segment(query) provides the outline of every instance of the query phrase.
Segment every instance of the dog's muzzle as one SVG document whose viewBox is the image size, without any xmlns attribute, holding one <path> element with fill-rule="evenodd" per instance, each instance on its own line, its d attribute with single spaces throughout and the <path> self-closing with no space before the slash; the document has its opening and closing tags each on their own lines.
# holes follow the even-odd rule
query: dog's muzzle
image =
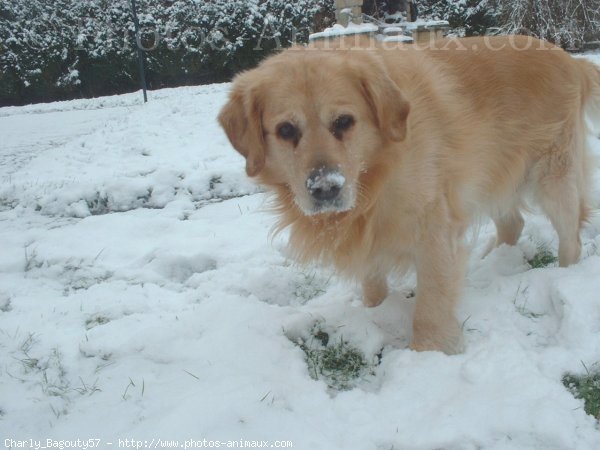
<svg viewBox="0 0 600 450">
<path fill-rule="evenodd" d="M 311 171 L 305 182 L 305 186 L 307 195 L 303 193 L 299 195 L 295 196 L 295 201 L 305 215 L 310 216 L 325 213 L 341 213 L 354 208 L 356 199 L 355 196 L 355 190 L 352 184 L 347 182 L 345 177 L 338 167 L 333 168 L 322 166 Z"/>
<path fill-rule="evenodd" d="M 312 198 L 319 204 L 329 204 L 335 201 L 339 195 L 345 183 L 345 178 L 338 170 L 322 167 L 312 171 L 306 181 L 306 187 Z"/>
</svg>

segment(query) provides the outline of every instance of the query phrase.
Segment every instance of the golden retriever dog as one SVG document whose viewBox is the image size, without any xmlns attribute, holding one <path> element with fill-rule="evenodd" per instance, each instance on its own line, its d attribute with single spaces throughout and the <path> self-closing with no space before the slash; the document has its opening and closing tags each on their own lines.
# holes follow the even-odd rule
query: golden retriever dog
<svg viewBox="0 0 600 450">
<path fill-rule="evenodd" d="M 462 351 L 462 332 L 454 313 L 463 283 L 466 254 L 463 235 L 473 220 L 485 214 L 493 219 L 497 228 L 496 244 L 516 245 L 523 227 L 522 210 L 532 198 L 549 218 L 559 236 L 559 266 L 577 263 L 581 251 L 579 232 L 589 213 L 588 187 L 590 163 L 586 143 L 590 117 L 600 118 L 600 70 L 590 63 L 573 57 L 551 44 L 528 37 L 512 36 L 441 41 L 426 48 L 411 45 L 389 49 L 370 41 L 356 47 L 347 46 L 344 40 L 289 49 L 267 59 L 257 68 L 236 76 L 229 99 L 218 118 L 234 148 L 246 158 L 246 173 L 274 193 L 280 229 L 290 227 L 290 249 L 301 262 L 314 261 L 334 266 L 339 273 L 361 282 L 365 306 L 378 306 L 388 294 L 387 275 L 414 266 L 417 276 L 416 301 L 410 347 L 415 350 L 436 350 L 451 354 Z"/>
</svg>

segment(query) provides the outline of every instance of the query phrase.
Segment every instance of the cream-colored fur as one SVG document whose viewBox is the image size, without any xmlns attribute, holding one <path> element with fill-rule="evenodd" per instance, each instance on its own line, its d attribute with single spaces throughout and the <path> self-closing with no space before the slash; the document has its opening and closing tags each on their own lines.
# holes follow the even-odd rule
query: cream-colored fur
<svg viewBox="0 0 600 450">
<path fill-rule="evenodd" d="M 579 230 L 589 211 L 585 113 L 598 114 L 600 102 L 600 72 L 591 64 L 574 58 L 550 44 L 527 37 L 502 37 L 439 42 L 427 49 L 409 46 L 386 50 L 367 40 L 350 49 L 346 41 L 285 50 L 235 79 L 230 98 L 218 117 L 234 147 L 246 158 L 247 174 L 274 191 L 281 228 L 290 227 L 290 248 L 300 261 L 317 261 L 335 266 L 339 272 L 362 282 L 365 306 L 377 306 L 387 295 L 387 274 L 414 265 L 417 272 L 416 304 L 411 348 L 418 350 L 439 350 L 452 354 L 462 349 L 462 333 L 453 313 L 463 285 L 466 252 L 463 245 L 464 233 L 475 216 L 485 214 L 493 218 L 498 229 L 497 244 L 516 244 L 524 224 L 520 211 L 525 194 L 530 194 L 548 215 L 559 236 L 559 260 L 561 267 L 577 262 L 580 252 Z M 307 179 L 317 168 L 332 168 L 345 179 L 338 200 L 329 210 L 319 210 L 307 187 Z M 350 115 L 352 124 L 339 132 L 337 120 Z M 292 138 L 282 133 L 282 124 L 291 124 L 297 133 Z"/>
</svg>

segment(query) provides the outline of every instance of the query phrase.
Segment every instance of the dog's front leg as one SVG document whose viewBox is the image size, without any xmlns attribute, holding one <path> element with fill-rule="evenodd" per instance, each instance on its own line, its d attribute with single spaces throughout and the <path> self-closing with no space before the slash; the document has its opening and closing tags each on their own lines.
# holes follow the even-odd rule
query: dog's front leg
<svg viewBox="0 0 600 450">
<path fill-rule="evenodd" d="M 440 222 L 431 223 L 432 229 L 422 235 L 416 250 L 417 286 L 415 314 L 413 320 L 413 335 L 410 347 L 418 351 L 436 350 L 449 354 L 459 353 L 463 350 L 462 332 L 455 317 L 455 306 L 461 294 L 464 274 L 465 258 L 465 252 L 462 242 L 462 233 L 459 228 Z"/>
</svg>

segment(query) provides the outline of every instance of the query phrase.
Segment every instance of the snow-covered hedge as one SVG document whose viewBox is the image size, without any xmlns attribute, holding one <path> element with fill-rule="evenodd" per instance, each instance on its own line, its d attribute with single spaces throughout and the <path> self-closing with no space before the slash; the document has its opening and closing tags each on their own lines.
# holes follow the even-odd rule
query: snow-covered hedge
<svg viewBox="0 0 600 450">
<path fill-rule="evenodd" d="M 485 34 L 489 28 L 497 27 L 499 20 L 499 9 L 495 3 L 495 0 L 423 0 L 418 2 L 420 15 L 428 18 L 448 20 L 452 28 L 468 36 Z"/>
<path fill-rule="evenodd" d="M 600 39 L 600 2 L 596 0 L 511 0 L 507 2 L 495 0 L 499 5 L 499 10 L 501 17 L 501 26 L 504 33 L 519 34 L 526 33 L 552 41 L 568 49 L 580 49 L 586 41 L 596 41 Z"/>
<path fill-rule="evenodd" d="M 129 0 L 12 0 L 0 3 L 0 105 L 72 97 L 115 93 L 137 88 L 137 67 L 134 29 Z M 287 46 L 294 41 L 305 41 L 314 24 L 315 17 L 331 16 L 332 2 L 309 0 L 288 1 L 278 0 L 138 0 L 138 11 L 148 69 L 148 80 L 151 87 L 224 80 L 240 70 L 254 65 L 268 53 L 280 46 Z"/>
<path fill-rule="evenodd" d="M 134 27 L 131 16 L 130 0 L 0 0 L 0 105 L 119 93 L 137 89 L 138 82 Z M 253 66 L 275 48 L 289 45 L 294 41 L 306 41 L 308 33 L 328 25 L 333 15 L 333 0 L 138 0 L 138 9 L 148 70 L 148 81 L 151 88 L 222 81 L 227 79 L 240 70 Z M 418 0 L 420 16 L 449 20 L 452 27 L 463 31 L 467 35 L 485 34 L 491 28 L 507 33 L 527 33 L 556 42 L 567 48 L 576 49 L 585 41 L 600 40 L 600 9 L 596 0 Z M 365 0 L 365 9 L 372 13 L 385 10 L 385 1 Z"/>
<path fill-rule="evenodd" d="M 423 16 L 449 20 L 451 27 L 462 29 L 466 35 L 479 35 L 487 33 L 492 30 L 506 34 L 527 34 L 548 40 L 571 50 L 580 49 L 585 42 L 600 40 L 600 7 L 597 0 L 440 0 L 418 0 L 420 11 Z"/>
</svg>

